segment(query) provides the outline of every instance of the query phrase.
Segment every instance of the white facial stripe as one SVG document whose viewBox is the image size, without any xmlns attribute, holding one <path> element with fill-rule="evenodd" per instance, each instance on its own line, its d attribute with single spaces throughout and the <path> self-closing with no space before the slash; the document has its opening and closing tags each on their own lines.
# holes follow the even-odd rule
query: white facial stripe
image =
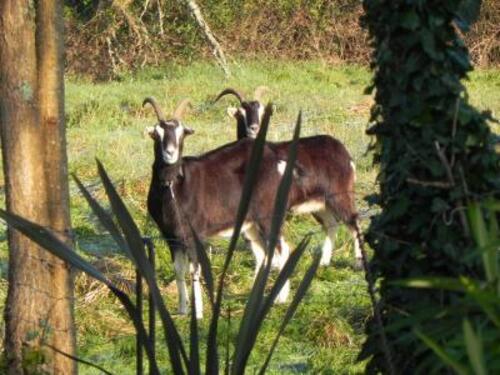
<svg viewBox="0 0 500 375">
<path fill-rule="evenodd" d="M 184 132 L 184 128 L 183 126 L 179 124 L 180 125 L 175 128 L 175 134 L 177 146 L 179 147 L 181 138 Z"/>
<path fill-rule="evenodd" d="M 162 141 L 163 141 L 165 135 L 165 131 L 164 130 L 161 126 L 157 125 L 155 128 L 156 132 L 159 134 L 161 142 Z"/>
<path fill-rule="evenodd" d="M 180 147 L 180 143 L 184 128 L 180 125 L 179 126 L 175 126 L 174 131 L 174 135 L 175 139 L 168 138 L 165 147 L 163 154 L 164 161 L 169 164 L 173 164 L 178 161 L 180 152 L 179 151 Z M 169 128 L 169 133 L 171 130 Z"/>
<path fill-rule="evenodd" d="M 263 105 L 259 103 L 259 111 L 258 109 L 259 117 L 259 126 L 260 126 L 264 114 L 264 110 L 265 110 Z"/>
</svg>

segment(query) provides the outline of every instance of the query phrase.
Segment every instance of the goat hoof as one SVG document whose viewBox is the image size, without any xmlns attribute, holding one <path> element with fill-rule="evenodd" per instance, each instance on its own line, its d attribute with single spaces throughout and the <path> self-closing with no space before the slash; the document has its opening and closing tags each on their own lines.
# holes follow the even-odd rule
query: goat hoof
<svg viewBox="0 0 500 375">
<path fill-rule="evenodd" d="M 284 304 L 286 303 L 288 298 L 286 297 L 288 296 L 282 296 L 278 295 L 275 300 L 275 303 L 278 304 Z"/>
<path fill-rule="evenodd" d="M 357 258 L 354 265 L 354 269 L 357 271 L 359 271 L 363 270 L 364 266 L 363 268 L 363 262 L 361 258 Z"/>
<path fill-rule="evenodd" d="M 283 267 L 281 267 L 281 262 L 279 258 L 275 257 L 274 256 L 271 264 L 271 268 L 274 270 L 279 270 Z"/>
<path fill-rule="evenodd" d="M 178 310 L 178 314 L 181 315 L 187 315 L 187 308 L 179 308 Z"/>
<path fill-rule="evenodd" d="M 323 257 L 320 261 L 320 266 L 326 267 L 330 265 L 330 259 L 323 259 Z"/>
</svg>

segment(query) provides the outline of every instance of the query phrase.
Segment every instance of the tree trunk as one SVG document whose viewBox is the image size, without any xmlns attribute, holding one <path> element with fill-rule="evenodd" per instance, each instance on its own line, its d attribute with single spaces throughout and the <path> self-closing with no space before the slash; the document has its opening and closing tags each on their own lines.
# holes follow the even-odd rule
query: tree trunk
<svg viewBox="0 0 500 375">
<path fill-rule="evenodd" d="M 70 213 L 69 208 L 69 194 L 64 107 L 64 37 L 63 4 L 62 0 L 45 0 L 37 2 L 37 34 L 38 84 L 39 121 L 44 136 L 45 178 L 47 185 L 47 205 L 50 227 L 59 234 L 60 239 L 72 246 Z M 67 333 L 54 335 L 52 345 L 56 350 L 75 356 L 76 346 L 74 327 L 73 304 L 73 277 L 67 265 L 52 257 L 54 265 L 52 277 L 52 288 L 54 297 L 58 300 L 52 311 L 54 322 L 55 331 Z M 54 353 L 53 369 L 55 373 L 67 374 L 76 373 L 76 362 L 59 354 Z"/>
<path fill-rule="evenodd" d="M 36 10 L 32 1 L 0 0 L 0 33 L 2 40 L 0 47 L 0 129 L 8 210 L 42 225 L 52 227 L 68 240 L 69 221 L 64 132 L 62 68 L 61 4 L 54 1 L 40 1 Z M 68 268 L 61 262 L 17 232 L 9 229 L 9 286 L 5 312 L 7 365 L 10 374 L 39 373 L 71 374 L 76 372 L 75 363 L 63 356 L 55 353 L 54 348 L 73 355 L 75 346 L 73 320 L 71 308 L 73 302 L 71 277 Z"/>
</svg>

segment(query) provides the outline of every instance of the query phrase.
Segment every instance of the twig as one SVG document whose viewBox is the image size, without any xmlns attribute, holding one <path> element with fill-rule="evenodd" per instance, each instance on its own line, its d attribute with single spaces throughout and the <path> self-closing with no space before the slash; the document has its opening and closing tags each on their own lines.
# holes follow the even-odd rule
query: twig
<svg viewBox="0 0 500 375">
<path fill-rule="evenodd" d="M 445 181 L 430 181 L 420 180 L 413 178 L 410 177 L 406 179 L 407 182 L 412 184 L 419 185 L 426 187 L 432 187 L 444 189 L 448 189 L 454 186 L 450 183 Z"/>
<path fill-rule="evenodd" d="M 202 31 L 207 40 L 212 47 L 214 51 L 213 52 L 216 60 L 223 70 L 226 77 L 230 77 L 230 73 L 224 53 L 220 45 L 211 31 L 210 28 L 204 19 L 200 9 L 195 0 L 183 0 L 189 8 L 190 12 L 195 19 Z"/>
<path fill-rule="evenodd" d="M 157 0 L 158 17 L 158 21 L 160 29 L 160 35 L 164 36 L 163 21 L 163 15 L 162 11 L 161 0 Z"/>
<path fill-rule="evenodd" d="M 452 172 L 451 167 L 445 155 L 438 142 L 439 141 L 435 141 L 435 147 L 439 158 L 441 162 L 445 168 L 448 179 L 451 185 L 455 187 L 455 181 Z M 459 210 L 459 214 L 465 237 L 468 238 L 470 237 L 470 233 L 468 225 L 467 219 L 463 210 Z M 462 200 L 458 200 L 458 207 L 464 206 Z M 464 192 L 468 189 L 465 185 Z"/>
<path fill-rule="evenodd" d="M 99 370 L 105 374 L 108 375 L 113 375 L 113 374 L 102 367 L 88 361 L 72 355 L 68 353 L 64 352 L 50 344 L 44 343 L 41 344 L 51 349 L 57 353 L 62 355 L 79 363 L 81 363 L 89 366 Z"/>
<path fill-rule="evenodd" d="M 460 96 L 458 96 L 456 100 L 454 116 L 452 126 L 452 142 L 454 141 L 456 134 L 458 118 L 458 114 L 460 105 Z M 450 166 L 453 167 L 455 162 L 455 154 L 456 153 L 452 152 Z"/>
<path fill-rule="evenodd" d="M 145 13 L 146 12 L 150 2 L 150 0 L 146 0 L 144 4 L 143 10 L 139 18 L 142 20 L 143 17 Z"/>
</svg>

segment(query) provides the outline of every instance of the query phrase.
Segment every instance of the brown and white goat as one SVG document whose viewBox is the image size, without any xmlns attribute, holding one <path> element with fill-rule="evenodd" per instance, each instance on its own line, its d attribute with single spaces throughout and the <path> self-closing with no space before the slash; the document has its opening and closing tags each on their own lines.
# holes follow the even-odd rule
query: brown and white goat
<svg viewBox="0 0 500 375">
<path fill-rule="evenodd" d="M 158 226 L 168 244 L 173 258 L 179 297 L 179 313 L 183 314 L 187 313 L 187 291 L 185 279 L 191 262 L 195 262 L 194 242 L 191 233 L 190 224 L 195 230 L 201 241 L 216 235 L 231 235 L 243 186 L 245 170 L 253 145 L 253 140 L 245 139 L 228 144 L 197 157 L 182 157 L 184 138 L 194 132 L 180 122 L 181 112 L 176 110 L 172 119 L 167 119 L 154 99 L 150 97 L 145 99 L 143 105 L 149 104 L 154 108 L 159 122 L 153 127 L 146 128 L 147 132 L 154 141 L 154 162 L 152 168 L 152 177 L 147 201 L 148 211 Z M 278 172 L 276 154 L 266 147 L 259 171 L 259 178 L 255 185 L 246 218 L 242 230 L 250 241 L 256 260 L 257 271 L 265 260 L 265 245 L 272 219 L 274 200 L 281 176 Z M 201 287 L 199 279 L 200 275 L 200 266 L 191 269 L 198 318 L 202 317 Z M 277 298 L 277 302 L 284 302 L 287 298 L 289 287 L 288 281 Z"/>
<path fill-rule="evenodd" d="M 345 146 L 338 140 L 328 135 L 317 136 L 300 138 L 299 142 L 295 168 L 296 176 L 294 185 L 289 197 L 292 212 L 299 213 L 311 213 L 324 229 L 326 236 L 322 249 L 321 265 L 326 266 L 330 264 L 335 240 L 336 231 L 339 221 L 347 225 L 354 238 L 355 265 L 358 269 L 362 268 L 362 256 L 357 234 L 357 215 L 355 205 L 354 185 L 355 181 L 355 166 Z M 229 108 L 228 113 L 236 119 L 238 139 L 249 138 L 254 138 L 260 128 L 263 106 L 259 101 L 260 95 L 255 95 L 256 99 L 251 101 L 243 100 L 242 94 L 231 88 L 227 88 L 217 96 L 216 101 L 226 95 L 234 95 L 240 102 L 240 108 Z M 275 152 L 280 162 L 280 169 L 284 171 L 291 142 L 268 142 L 267 146 Z M 257 89 L 255 93 L 261 93 L 262 86 Z"/>
</svg>

